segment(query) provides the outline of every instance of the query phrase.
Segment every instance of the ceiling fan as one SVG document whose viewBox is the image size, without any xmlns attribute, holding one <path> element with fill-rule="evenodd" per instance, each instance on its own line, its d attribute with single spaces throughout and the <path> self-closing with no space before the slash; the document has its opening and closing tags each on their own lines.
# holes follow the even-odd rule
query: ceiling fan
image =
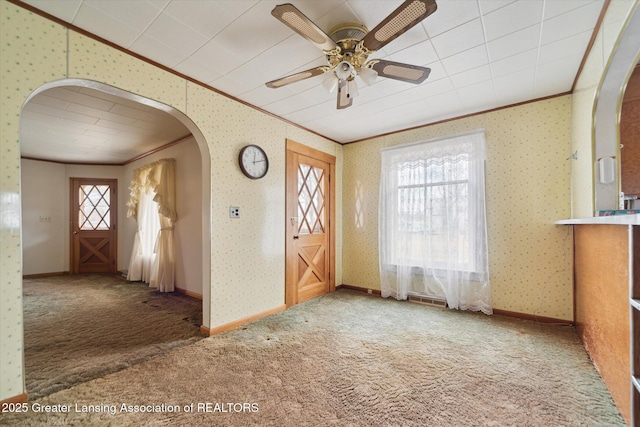
<svg viewBox="0 0 640 427">
<path fill-rule="evenodd" d="M 325 53 L 328 65 L 317 67 L 287 76 L 265 83 L 268 88 L 276 88 L 327 73 L 323 86 L 332 93 L 337 87 L 337 109 L 343 109 L 352 105 L 353 99 L 358 93 L 355 77 L 359 76 L 365 84 L 370 85 L 380 76 L 416 84 L 423 82 L 430 74 L 429 68 L 379 59 L 366 60 L 370 55 L 398 37 L 436 11 L 437 7 L 435 0 L 407 0 L 369 32 L 364 25 L 357 23 L 347 23 L 336 26 L 327 34 L 295 7 L 291 4 L 278 5 L 272 10 L 271 14 L 303 37 L 310 41 Z"/>
</svg>

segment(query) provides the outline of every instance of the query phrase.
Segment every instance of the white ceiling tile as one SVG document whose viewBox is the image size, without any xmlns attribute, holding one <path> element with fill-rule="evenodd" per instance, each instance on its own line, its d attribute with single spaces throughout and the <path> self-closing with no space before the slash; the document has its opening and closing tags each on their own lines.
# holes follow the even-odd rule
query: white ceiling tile
<svg viewBox="0 0 640 427">
<path fill-rule="evenodd" d="M 298 110 L 284 116 L 286 118 L 294 122 L 299 122 L 304 123 L 309 121 L 319 116 L 326 116 L 328 111 L 335 111 L 336 102 L 337 101 L 333 100 L 328 103 L 318 105 L 304 109 Z"/>
<path fill-rule="evenodd" d="M 451 0 L 438 2 L 436 12 L 422 22 L 422 24 L 431 38 L 475 19 L 479 17 L 478 2 L 469 0 Z"/>
<path fill-rule="evenodd" d="M 531 1 L 519 0 L 494 11 L 483 16 L 483 20 L 487 41 L 491 41 L 520 30 L 539 23 L 542 15 L 543 1 Z"/>
<path fill-rule="evenodd" d="M 495 78 L 499 77 L 529 68 L 535 68 L 537 57 L 537 49 L 531 49 L 531 50 L 496 61 L 491 64 L 492 73 Z"/>
<path fill-rule="evenodd" d="M 599 7 L 602 8 L 603 0 L 556 0 L 552 1 L 545 1 L 544 14 L 543 19 L 546 20 L 565 13 L 584 6 L 591 2 L 599 3 Z"/>
<path fill-rule="evenodd" d="M 431 43 L 427 40 L 397 52 L 387 57 L 388 60 L 422 66 L 439 60 Z"/>
<path fill-rule="evenodd" d="M 142 30 L 135 29 L 117 20 L 90 6 L 85 1 L 80 8 L 73 22 L 73 24 L 81 28 L 91 28 L 91 32 L 113 43 L 128 49 L 134 41 L 142 34 Z"/>
<path fill-rule="evenodd" d="M 117 21 L 122 23 L 141 33 L 147 28 L 161 12 L 161 10 L 153 6 L 153 2 L 142 1 L 118 0 L 111 0 L 107 1 L 101 0 L 84 0 L 83 7 L 87 6 L 99 11 L 105 15 L 110 17 Z"/>
<path fill-rule="evenodd" d="M 430 98 L 437 95 L 451 91 L 455 88 L 449 78 L 445 78 L 428 83 L 420 86 L 417 91 L 423 98 Z"/>
<path fill-rule="evenodd" d="M 296 2 L 296 7 L 300 10 L 322 30 L 328 35 L 335 26 L 347 22 L 357 22 L 358 18 L 351 8 L 344 2 L 339 0 L 334 0 L 330 1 L 308 1 L 305 3 L 300 3 Z"/>
<path fill-rule="evenodd" d="M 201 64 L 207 68 L 215 69 L 218 75 L 222 76 L 237 68 L 244 62 L 240 56 L 236 55 L 236 51 L 221 43 L 218 40 L 214 39 L 208 42 L 189 57 L 191 59 Z M 206 82 L 212 82 L 212 79 Z"/>
<path fill-rule="evenodd" d="M 201 34 L 182 22 L 167 13 L 163 13 L 155 19 L 145 32 L 146 36 L 154 39 L 160 43 L 176 51 L 181 52 L 184 58 L 189 56 L 205 44 L 209 38 Z M 178 61 L 172 65 L 177 65 Z"/>
<path fill-rule="evenodd" d="M 241 15 L 256 4 L 258 0 L 242 0 L 244 1 L 230 0 L 202 1 L 201 0 L 172 0 L 164 10 L 164 11 L 192 28 L 192 29 L 209 38 L 213 37 Z"/>
<path fill-rule="evenodd" d="M 582 59 L 582 55 L 569 55 L 559 60 L 539 65 L 536 69 L 536 80 L 535 87 L 536 97 L 552 95 L 569 91 L 573 84 L 575 77 L 576 71 Z"/>
<path fill-rule="evenodd" d="M 142 135 L 152 135 L 155 133 L 152 131 L 125 124 L 104 119 L 99 119 L 95 124 L 96 127 L 105 127 L 111 129 L 117 129 L 126 132 Z"/>
<path fill-rule="evenodd" d="M 436 117 L 451 113 L 464 108 L 456 91 L 452 91 L 428 97 L 427 101 L 430 107 L 428 112 L 430 116 Z"/>
<path fill-rule="evenodd" d="M 235 73 L 229 73 L 209 83 L 213 87 L 218 90 L 226 94 L 243 94 L 252 90 L 256 88 L 248 88 L 245 81 L 237 78 Z M 275 91 L 280 89 L 274 89 Z"/>
<path fill-rule="evenodd" d="M 497 61 L 505 58 L 534 48 L 539 45 L 541 24 L 537 24 L 510 34 L 487 43 L 488 52 L 491 61 Z"/>
<path fill-rule="evenodd" d="M 567 56 L 567 52 L 583 52 L 585 47 L 589 42 L 592 33 L 590 30 L 582 33 L 572 36 L 541 46 L 539 50 L 539 58 L 538 63 L 543 64 L 561 59 Z"/>
<path fill-rule="evenodd" d="M 474 20 L 455 28 L 431 39 L 434 47 L 439 58 L 443 59 L 477 46 L 481 45 L 485 42 L 483 29 L 480 19 L 474 19 Z"/>
<path fill-rule="evenodd" d="M 208 83 L 222 76 L 216 67 L 205 65 L 198 61 L 192 56 L 187 58 L 175 67 L 175 70 L 183 74 L 191 77 L 203 83 Z"/>
<path fill-rule="evenodd" d="M 532 98 L 535 82 L 535 69 L 531 68 L 514 73 L 496 78 L 494 81 L 494 85 L 496 92 L 497 101 L 500 106 L 512 104 L 525 101 Z"/>
<path fill-rule="evenodd" d="M 94 118 L 99 119 L 107 119 L 115 122 L 129 124 L 133 124 L 135 121 L 135 119 L 123 115 L 115 114 L 114 113 L 82 106 L 75 104 L 70 104 L 66 111 L 80 114 Z"/>
<path fill-rule="evenodd" d="M 86 124 L 92 124 L 96 123 L 98 119 L 89 115 L 79 114 L 65 110 L 62 110 L 39 104 L 34 103 L 33 105 L 29 105 L 28 111 L 42 114 L 50 116 L 56 118 L 70 120 L 81 123 Z"/>
<path fill-rule="evenodd" d="M 385 46 L 381 51 L 387 56 L 399 51 L 403 50 L 420 43 L 424 42 L 427 38 L 426 32 L 422 26 L 416 25 L 403 34 Z"/>
<path fill-rule="evenodd" d="M 468 86 L 488 80 L 492 79 L 491 68 L 488 64 L 483 66 L 476 68 L 451 76 L 450 79 L 454 86 L 457 88 Z"/>
<path fill-rule="evenodd" d="M 58 87 L 47 90 L 44 94 L 44 96 L 52 97 L 64 101 L 106 111 L 109 111 L 115 104 L 112 100 L 107 97 L 100 98 L 87 93 L 72 90 L 67 87 Z"/>
<path fill-rule="evenodd" d="M 143 34 L 130 48 L 131 51 L 138 53 L 152 60 L 168 67 L 173 67 L 184 61 L 187 57 L 187 52 L 175 50 L 172 48 L 163 44 L 157 40 Z"/>
<path fill-rule="evenodd" d="M 166 124 L 166 114 L 161 113 L 157 110 L 148 111 L 138 108 L 136 104 L 130 105 L 116 104 L 110 111 L 111 113 L 135 120 L 143 120 L 151 122 L 155 122 L 159 124 Z"/>
<path fill-rule="evenodd" d="M 271 11 L 278 3 L 277 1 L 269 0 L 260 2 L 240 16 L 217 35 L 214 39 L 223 46 L 228 46 L 229 50 L 233 50 L 235 55 L 245 61 L 251 59 L 288 37 L 295 33 L 290 28 L 282 23 L 271 15 Z"/>
<path fill-rule="evenodd" d="M 313 68 L 306 65 L 316 60 L 321 60 L 322 65 L 327 65 L 326 59 L 322 52 L 306 40 L 296 34 L 294 34 L 271 48 L 265 51 L 247 63 L 256 68 L 260 72 L 255 80 L 266 82 L 292 74 L 291 70 L 295 70 L 301 68 L 305 69 Z M 264 72 L 268 69 L 268 73 Z"/>
<path fill-rule="evenodd" d="M 485 45 L 481 45 L 442 60 L 442 63 L 448 75 L 452 75 L 487 64 L 489 62 Z"/>
<path fill-rule="evenodd" d="M 347 0 L 347 4 L 353 11 L 359 19 L 357 20 L 371 30 L 381 22 L 399 6 L 400 2 L 384 1 L 358 0 Z"/>
<path fill-rule="evenodd" d="M 602 8 L 602 5 L 598 2 L 593 2 L 548 20 L 544 21 L 542 28 L 541 44 L 543 45 L 577 34 L 593 29 Z"/>
<path fill-rule="evenodd" d="M 482 16 L 492 12 L 496 10 L 504 7 L 512 3 L 517 0 L 483 0 L 479 2 L 479 6 Z"/>
<path fill-rule="evenodd" d="M 29 105 L 38 104 L 53 108 L 62 109 L 66 109 L 70 103 L 68 101 L 61 99 L 49 96 L 45 94 L 40 95 L 42 96 L 34 97 L 33 99 L 33 103 L 30 102 L 24 107 L 28 109 Z"/>
<path fill-rule="evenodd" d="M 457 92 L 461 100 L 464 107 L 475 110 L 495 108 L 497 104 L 495 94 L 494 86 L 492 80 L 484 82 L 458 89 Z"/>
</svg>

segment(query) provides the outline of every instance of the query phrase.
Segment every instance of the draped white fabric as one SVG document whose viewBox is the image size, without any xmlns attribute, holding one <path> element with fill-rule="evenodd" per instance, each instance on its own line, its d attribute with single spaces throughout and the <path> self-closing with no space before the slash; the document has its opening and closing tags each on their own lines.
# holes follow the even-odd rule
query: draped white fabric
<svg viewBox="0 0 640 427">
<path fill-rule="evenodd" d="M 142 281 L 150 284 L 152 278 L 152 270 L 156 257 L 156 253 L 155 249 L 157 237 L 160 230 L 160 223 L 157 203 L 153 201 L 154 193 L 151 191 L 144 191 L 139 196 L 137 211 L 137 217 L 138 229 L 135 235 L 131 259 L 128 271 L 127 279 L 131 281 Z"/>
<path fill-rule="evenodd" d="M 128 273 L 128 280 L 141 280 L 147 282 L 152 287 L 157 287 L 160 292 L 173 292 L 175 288 L 175 266 L 174 225 L 177 220 L 177 214 L 175 208 L 175 159 L 163 159 L 134 170 L 133 177 L 130 187 L 130 198 L 128 204 L 128 217 L 132 217 L 138 221 L 138 231 L 134 239 L 134 245 Z M 147 272 L 144 267 L 149 267 Z"/>
<path fill-rule="evenodd" d="M 382 162 L 379 207 L 379 252 L 382 296 L 406 299 L 410 293 L 445 298 L 450 308 L 479 311 L 491 314 L 492 308 L 489 278 L 486 226 L 484 166 L 486 155 L 484 131 L 442 139 L 383 149 L 381 156 Z"/>
</svg>

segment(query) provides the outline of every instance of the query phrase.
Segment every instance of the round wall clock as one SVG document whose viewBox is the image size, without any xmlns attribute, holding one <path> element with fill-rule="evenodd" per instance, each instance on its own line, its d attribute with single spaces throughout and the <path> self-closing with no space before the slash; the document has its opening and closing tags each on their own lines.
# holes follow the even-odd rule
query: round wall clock
<svg viewBox="0 0 640 427">
<path fill-rule="evenodd" d="M 246 176 L 252 179 L 259 179 L 265 176 L 268 170 L 268 157 L 262 148 L 256 145 L 251 144 L 243 147 L 240 152 L 238 161 L 241 170 Z"/>
</svg>

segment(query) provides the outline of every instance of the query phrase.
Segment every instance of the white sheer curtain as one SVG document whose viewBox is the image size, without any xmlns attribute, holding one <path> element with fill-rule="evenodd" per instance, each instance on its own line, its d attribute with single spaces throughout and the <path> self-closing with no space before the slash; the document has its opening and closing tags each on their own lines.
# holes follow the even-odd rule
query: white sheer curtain
<svg viewBox="0 0 640 427">
<path fill-rule="evenodd" d="M 128 273 L 127 279 L 131 281 L 142 281 L 150 284 L 152 278 L 152 268 L 156 259 L 155 246 L 160 228 L 160 223 L 157 203 L 153 201 L 154 194 L 151 190 L 140 192 L 137 207 L 137 220 L 138 230 L 134 237 L 134 243 Z"/>
<path fill-rule="evenodd" d="M 379 206 L 379 247 L 382 296 L 406 299 L 410 293 L 445 298 L 450 308 L 479 311 L 491 314 L 492 308 L 489 278 L 485 207 L 484 163 L 486 156 L 484 131 L 442 139 L 383 149 Z"/>
<path fill-rule="evenodd" d="M 130 187 L 130 198 L 127 204 L 128 208 L 128 217 L 133 217 L 138 223 L 138 230 L 134 239 L 134 244 L 127 278 L 132 281 L 139 280 L 145 281 L 152 287 L 157 287 L 160 292 L 173 292 L 175 288 L 175 266 L 174 225 L 177 220 L 177 214 L 175 208 L 175 159 L 163 159 L 134 170 L 133 177 Z"/>
</svg>

